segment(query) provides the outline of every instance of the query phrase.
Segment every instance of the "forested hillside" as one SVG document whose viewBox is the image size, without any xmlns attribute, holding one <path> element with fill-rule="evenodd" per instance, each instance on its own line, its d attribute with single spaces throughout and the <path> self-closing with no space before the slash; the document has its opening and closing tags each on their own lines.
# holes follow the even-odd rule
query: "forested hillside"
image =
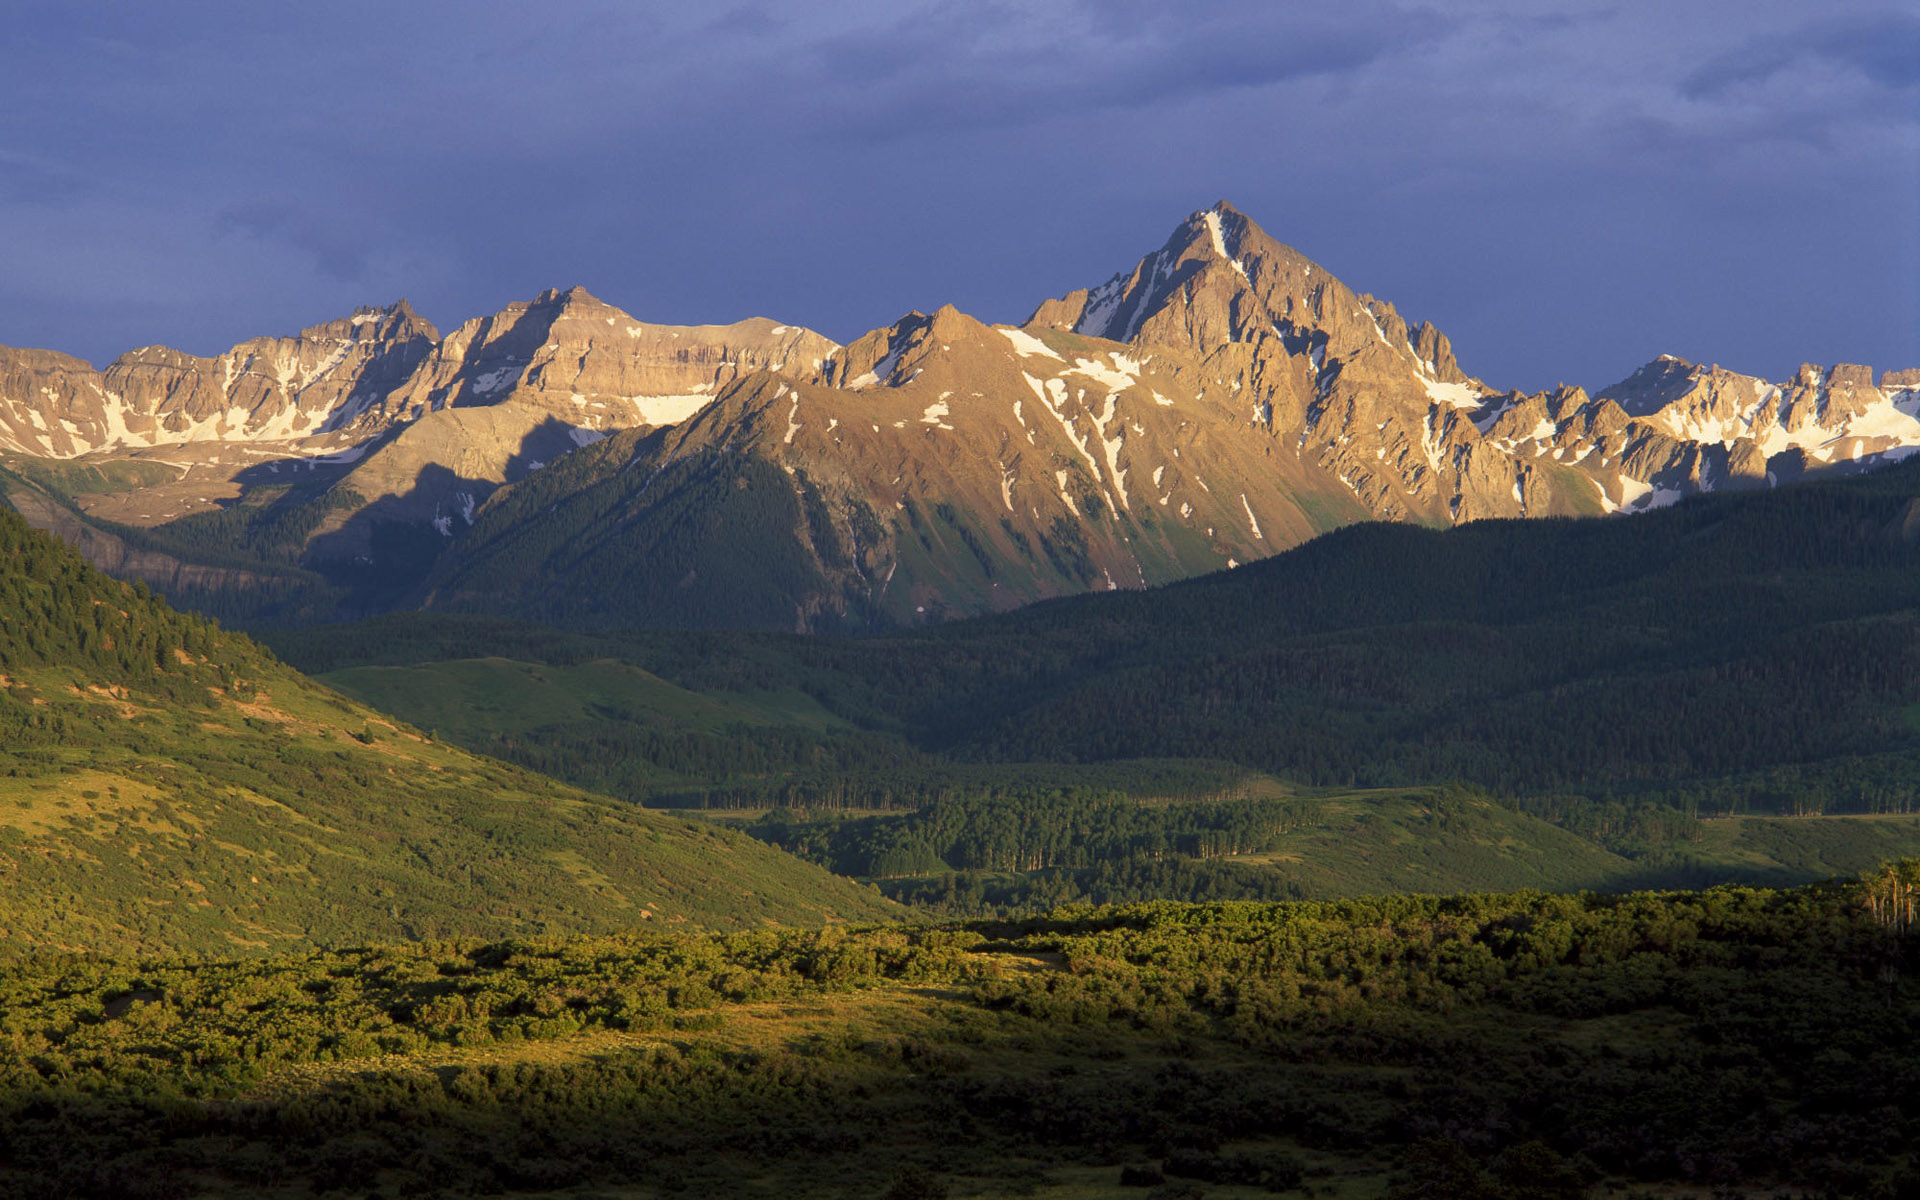
<svg viewBox="0 0 1920 1200">
<path fill-rule="evenodd" d="M 606 930 L 654 920 L 727 927 L 876 916 L 888 910 L 880 898 L 733 833 L 646 813 L 453 748 L 309 682 L 245 637 L 169 608 L 140 585 L 121 584 L 83 564 L 72 551 L 0 510 L 0 943 L 86 949 L 144 948 L 261 950 L 289 944 L 363 939 Z"/>
<path fill-rule="evenodd" d="M 1384 523 L 1341 530 L 1271 560 L 1166 588 L 1065 601 L 912 634 L 845 640 L 743 634 L 635 633 L 594 638 L 495 621 L 396 616 L 350 627 L 273 635 L 289 658 L 314 672 L 405 666 L 329 676 L 410 716 L 435 689 L 407 681 L 434 662 L 492 656 L 566 670 L 601 661 L 624 664 L 709 699 L 802 695 L 816 714 L 807 721 L 723 722 L 695 730 L 672 702 L 609 703 L 542 721 L 522 719 L 513 686 L 481 687 L 496 752 L 546 764 L 562 757 L 632 793 L 725 785 L 730 777 L 695 751 L 722 745 L 756 763 L 732 782 L 783 780 L 800 790 L 832 773 L 840 786 L 885 804 L 894 783 L 923 776 L 930 762 L 965 771 L 1015 763 L 1081 764 L 1142 758 L 1226 761 L 1316 786 L 1419 786 L 1460 779 L 1509 795 L 1661 798 L 1697 811 L 1910 811 L 1920 799 L 1907 756 L 1920 742 L 1913 706 L 1920 692 L 1920 463 L 1857 479 L 1694 500 L 1631 520 L 1481 522 L 1444 532 Z"/>
</svg>

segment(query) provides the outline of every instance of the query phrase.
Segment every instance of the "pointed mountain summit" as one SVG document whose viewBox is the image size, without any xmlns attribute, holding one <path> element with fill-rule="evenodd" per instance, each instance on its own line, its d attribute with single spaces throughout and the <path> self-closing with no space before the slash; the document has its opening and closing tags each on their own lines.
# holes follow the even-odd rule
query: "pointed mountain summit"
<svg viewBox="0 0 1920 1200">
<path fill-rule="evenodd" d="M 1411 331 L 1388 303 L 1356 296 L 1330 272 L 1290 246 L 1278 242 L 1226 201 L 1188 217 L 1160 250 L 1096 288 L 1079 290 L 1042 304 L 1026 322 L 1139 345 L 1169 345 L 1211 351 L 1230 343 L 1256 343 L 1272 336 L 1311 343 L 1315 332 L 1326 335 L 1323 343 L 1355 348 L 1377 339 L 1402 347 L 1442 383 L 1465 383 L 1446 337 L 1426 323 Z"/>
</svg>

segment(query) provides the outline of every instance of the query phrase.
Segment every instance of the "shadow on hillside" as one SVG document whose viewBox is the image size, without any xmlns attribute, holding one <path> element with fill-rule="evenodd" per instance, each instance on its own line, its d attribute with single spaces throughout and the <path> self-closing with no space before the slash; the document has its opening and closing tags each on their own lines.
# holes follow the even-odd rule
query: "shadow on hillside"
<svg viewBox="0 0 1920 1200">
<path fill-rule="evenodd" d="M 347 514 L 328 522 L 307 544 L 301 557 L 302 564 L 348 590 L 339 616 L 352 619 L 408 605 L 441 556 L 477 519 L 480 508 L 499 488 L 516 483 L 579 447 L 574 427 L 550 416 L 522 436 L 499 469 L 502 480 L 431 461 L 419 467 L 404 490 L 367 498 L 356 473 L 347 474 L 336 486 L 335 492 L 353 491 L 356 497 L 339 497 L 333 512 Z M 447 456 L 457 462 L 467 449 L 456 445 Z M 372 464 L 376 450 L 363 461 Z"/>
</svg>

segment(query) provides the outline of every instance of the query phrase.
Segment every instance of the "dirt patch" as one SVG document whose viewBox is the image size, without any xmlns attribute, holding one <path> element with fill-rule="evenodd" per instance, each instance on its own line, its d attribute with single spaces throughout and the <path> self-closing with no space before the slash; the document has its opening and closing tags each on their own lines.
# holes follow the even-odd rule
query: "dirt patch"
<svg viewBox="0 0 1920 1200">
<path fill-rule="evenodd" d="M 83 689 L 71 685 L 69 689 L 76 697 L 95 703 L 103 703 L 113 708 L 116 713 L 126 720 L 144 714 L 151 714 L 154 710 L 133 704 L 129 700 L 131 693 L 122 687 L 94 684 Z"/>
</svg>

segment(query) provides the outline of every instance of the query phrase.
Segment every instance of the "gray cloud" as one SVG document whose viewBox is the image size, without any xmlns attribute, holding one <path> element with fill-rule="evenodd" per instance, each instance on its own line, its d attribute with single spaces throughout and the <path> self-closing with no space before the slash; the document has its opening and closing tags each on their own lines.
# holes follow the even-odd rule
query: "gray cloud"
<svg viewBox="0 0 1920 1200">
<path fill-rule="evenodd" d="M 279 241 L 309 257 L 322 275 L 341 282 L 354 283 L 366 281 L 369 252 L 362 233 L 335 227 L 295 201 L 284 198 L 255 198 L 227 206 L 215 214 L 214 227 L 219 236 L 243 234 L 265 241 Z"/>
<path fill-rule="evenodd" d="M 1299 80 L 1350 74 L 1391 53 L 1438 37 L 1448 23 L 1431 13 L 1362 2 L 1333 12 L 1265 4 L 1201 5 L 1055 5 L 1041 23 L 1026 6 L 943 3 L 905 13 L 891 24 L 839 34 L 807 46 L 811 79 L 826 98 L 821 115 L 833 131 L 869 137 L 911 137 L 931 126 L 945 133 L 1063 121 L 1084 115 L 1119 114 Z"/>
<path fill-rule="evenodd" d="M 1780 34 L 1752 39 L 1732 52 L 1714 58 L 1684 80 L 1683 93 L 1693 97 L 1720 97 L 1741 86 L 1765 83 L 1800 68 L 1819 65 L 1845 72 L 1880 87 L 1901 90 L 1920 88 L 1920 18 L 1908 13 L 1885 12 L 1853 17 L 1829 17 Z"/>
<path fill-rule="evenodd" d="M 59 159 L 30 154 L 13 153 L 0 148 L 0 204 L 69 205 L 96 191 L 97 185 L 81 168 Z"/>
</svg>

